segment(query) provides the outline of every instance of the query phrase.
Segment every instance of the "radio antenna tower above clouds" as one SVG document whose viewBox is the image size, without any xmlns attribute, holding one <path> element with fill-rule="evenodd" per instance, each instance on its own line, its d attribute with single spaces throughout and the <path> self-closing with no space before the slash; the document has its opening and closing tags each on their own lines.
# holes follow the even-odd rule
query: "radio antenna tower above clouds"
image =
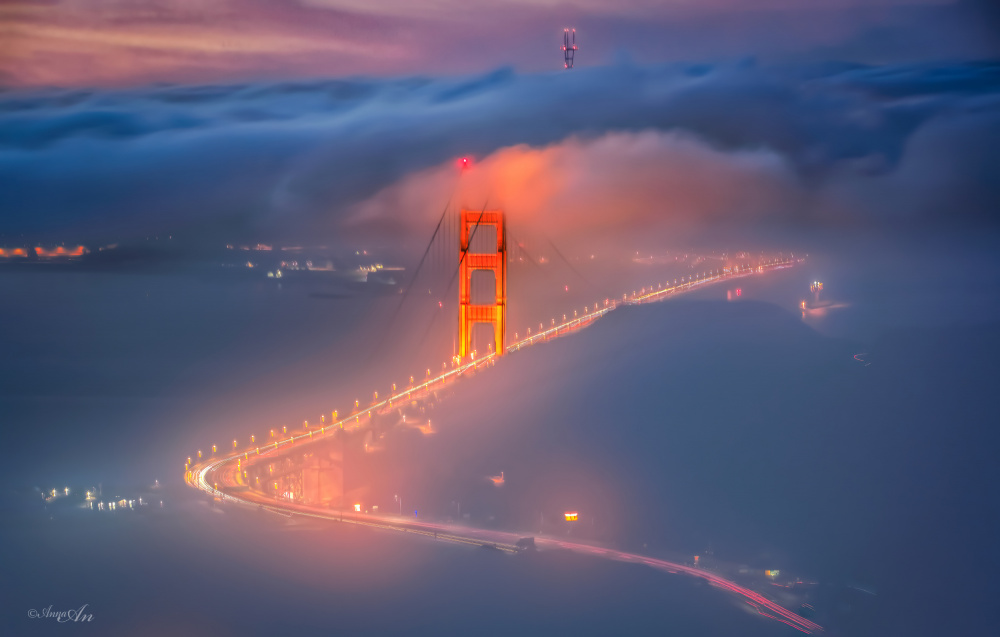
<svg viewBox="0 0 1000 637">
<path fill-rule="evenodd" d="M 562 49 L 564 51 L 565 65 L 566 70 L 574 67 L 574 55 L 577 49 L 575 42 L 575 29 L 568 29 L 564 29 L 564 43 Z"/>
</svg>

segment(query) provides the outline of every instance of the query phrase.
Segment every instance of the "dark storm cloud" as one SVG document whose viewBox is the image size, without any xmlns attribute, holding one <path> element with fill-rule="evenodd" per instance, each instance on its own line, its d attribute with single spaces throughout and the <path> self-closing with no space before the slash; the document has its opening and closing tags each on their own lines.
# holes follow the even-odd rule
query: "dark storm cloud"
<svg viewBox="0 0 1000 637">
<path fill-rule="evenodd" d="M 648 132 L 679 133 L 718 154 L 767 152 L 788 167 L 798 194 L 879 192 L 886 182 L 905 192 L 907 175 L 935 170 L 907 152 L 925 149 L 944 165 L 938 197 L 957 185 L 945 176 L 967 169 L 985 177 L 997 163 L 994 145 L 982 142 L 970 156 L 963 153 L 960 138 L 992 139 L 1000 110 L 1000 64 L 868 66 L 857 65 L 761 66 L 750 61 L 739 64 L 653 67 L 628 64 L 556 74 L 518 74 L 508 68 L 469 78 L 351 79 L 101 91 L 8 92 L 0 95 L 0 206 L 5 234 L 60 239 L 67 233 L 102 240 L 154 231 L 189 231 L 217 238 L 334 235 L 350 210 L 401 179 L 466 154 L 482 157 L 519 143 L 538 148 L 575 138 L 593 141 L 607 134 Z M 952 216 L 982 219 L 990 201 L 976 200 Z M 980 198 L 994 195 L 990 187 L 980 186 Z M 867 205 L 866 214 L 879 215 L 878 206 Z M 915 208 L 906 215 L 919 218 L 923 212 Z"/>
</svg>

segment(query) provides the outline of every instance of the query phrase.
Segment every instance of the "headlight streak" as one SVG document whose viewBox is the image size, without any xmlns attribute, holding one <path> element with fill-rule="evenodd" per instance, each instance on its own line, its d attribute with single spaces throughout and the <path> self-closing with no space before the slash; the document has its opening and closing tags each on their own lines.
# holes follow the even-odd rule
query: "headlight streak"
<svg viewBox="0 0 1000 637">
<path fill-rule="evenodd" d="M 247 506 L 255 506 L 272 513 L 288 516 L 297 515 L 422 536 L 436 540 L 497 549 L 507 553 L 516 553 L 518 534 L 415 521 L 392 521 L 392 516 L 378 516 L 356 513 L 333 513 L 311 509 L 303 505 L 288 503 L 274 504 L 270 500 L 256 501 L 253 491 L 246 497 L 238 497 L 215 488 L 208 476 L 238 483 L 240 471 L 233 472 L 228 464 L 247 456 L 248 452 L 238 452 L 232 455 L 213 461 L 196 470 L 188 470 L 185 475 L 185 482 L 225 502 Z M 776 620 L 807 634 L 824 631 L 821 626 L 769 600 L 759 593 L 730 581 L 710 571 L 660 559 L 596 546 L 536 536 L 539 547 L 556 547 L 616 561 L 639 563 L 675 574 L 681 573 L 704 579 L 714 586 L 740 596 L 762 616 Z M 332 435 L 327 429 L 357 429 L 363 427 L 359 417 L 370 415 L 403 398 L 412 398 L 435 384 L 458 378 L 465 372 L 493 363 L 496 353 L 490 353 L 400 392 L 316 431 L 309 431 L 277 441 L 262 453 L 258 447 L 254 455 L 265 457 L 273 453 L 280 447 L 301 442 L 307 443 Z M 662 289 L 624 297 L 623 306 L 656 302 L 703 285 L 771 270 L 791 267 L 803 259 L 779 261 L 768 265 L 691 280 Z M 561 336 L 586 326 L 619 306 L 613 301 L 609 306 L 589 312 L 520 340 L 507 347 L 507 353 L 516 352 L 523 346 Z"/>
</svg>

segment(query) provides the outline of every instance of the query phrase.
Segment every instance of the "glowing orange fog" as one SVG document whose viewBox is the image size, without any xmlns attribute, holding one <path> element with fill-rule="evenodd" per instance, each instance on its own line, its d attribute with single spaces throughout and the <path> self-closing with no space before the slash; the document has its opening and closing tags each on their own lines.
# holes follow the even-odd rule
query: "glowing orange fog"
<svg viewBox="0 0 1000 637">
<path fill-rule="evenodd" d="M 399 219 L 400 201 L 409 202 L 405 209 L 426 209 L 431 218 L 448 199 L 470 209 L 505 209 L 510 226 L 530 227 L 542 233 L 594 237 L 606 242 L 611 228 L 676 230 L 720 219 L 752 220 L 780 213 L 797 199 L 795 180 L 781 158 L 767 150 L 722 152 L 696 139 L 670 133 L 648 131 L 637 133 L 610 133 L 594 139 L 570 138 L 539 149 L 521 145 L 501 149 L 458 171 L 452 162 L 407 176 L 356 207 L 353 221 L 362 223 L 389 219 L 413 224 L 413 218 Z"/>
</svg>

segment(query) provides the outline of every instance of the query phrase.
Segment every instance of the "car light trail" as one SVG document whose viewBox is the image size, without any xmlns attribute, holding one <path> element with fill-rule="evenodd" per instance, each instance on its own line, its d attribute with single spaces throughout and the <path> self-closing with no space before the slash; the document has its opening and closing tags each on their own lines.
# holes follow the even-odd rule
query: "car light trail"
<svg viewBox="0 0 1000 637">
<path fill-rule="evenodd" d="M 222 459 L 206 465 L 196 473 L 195 486 L 226 502 L 260 508 L 266 511 L 287 516 L 296 515 L 372 528 L 413 534 L 436 540 L 475 546 L 485 546 L 509 553 L 519 552 L 516 543 L 522 535 L 509 532 L 467 528 L 455 525 L 413 521 L 395 516 L 377 516 L 359 513 L 332 513 L 328 511 L 290 503 L 275 504 L 262 495 L 250 491 L 238 497 L 215 488 L 209 480 L 209 476 L 225 486 L 232 474 L 225 465 L 232 459 Z M 665 560 L 591 545 L 541 537 L 535 537 L 539 548 L 558 548 L 615 561 L 640 563 L 674 574 L 684 574 L 700 578 L 721 589 L 740 596 L 763 616 L 780 621 L 807 634 L 822 632 L 821 626 L 788 610 L 758 593 L 707 570 Z"/>
<path fill-rule="evenodd" d="M 238 497 L 221 489 L 240 485 L 242 459 L 249 460 L 250 450 L 212 461 L 196 469 L 186 464 L 185 482 L 225 502 L 253 507 L 284 516 L 296 515 L 418 535 L 436 540 L 492 548 L 509 553 L 519 552 L 516 543 L 520 534 L 405 519 L 398 516 L 376 516 L 358 512 L 336 513 L 289 502 L 277 503 L 262 493 L 244 490 Z M 656 558 L 601 547 L 549 538 L 535 538 L 540 547 L 559 548 L 606 559 L 643 564 L 673 574 L 684 574 L 700 578 L 721 589 L 740 596 L 762 616 L 781 622 L 807 634 L 822 632 L 821 626 L 783 607 L 760 594 L 707 570 Z M 458 379 L 465 373 L 495 363 L 495 352 L 449 370 L 340 419 L 326 426 L 276 441 L 265 449 L 255 448 L 252 454 L 264 458 L 289 445 L 304 444 L 332 435 L 335 429 L 357 429 L 362 427 L 361 417 L 376 413 L 402 399 L 411 399 L 421 395 L 432 386 Z M 666 288 L 624 296 L 622 305 L 655 302 L 705 285 L 775 269 L 790 267 L 801 261 L 785 260 L 754 268 L 737 269 L 685 281 Z M 522 347 L 565 335 L 582 328 L 618 307 L 618 303 L 610 303 L 604 308 L 595 305 L 593 310 L 517 341 L 506 348 L 508 353 L 516 352 Z"/>
</svg>

